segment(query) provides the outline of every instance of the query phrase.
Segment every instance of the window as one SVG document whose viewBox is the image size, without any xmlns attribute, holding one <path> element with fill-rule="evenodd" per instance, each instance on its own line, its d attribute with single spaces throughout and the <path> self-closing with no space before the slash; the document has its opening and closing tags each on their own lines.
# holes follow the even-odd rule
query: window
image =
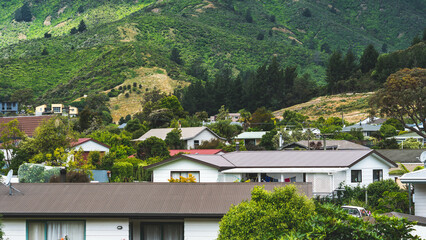
<svg viewBox="0 0 426 240">
<path fill-rule="evenodd" d="M 354 183 L 358 182 L 362 182 L 362 170 L 352 170 L 351 173 L 351 182 Z"/>
<path fill-rule="evenodd" d="M 199 146 L 199 140 L 194 140 L 194 148 L 198 148 Z"/>
<path fill-rule="evenodd" d="M 242 181 L 245 181 L 250 180 L 250 182 L 257 182 L 259 181 L 258 176 L 258 174 L 256 173 L 243 173 L 242 176 Z"/>
<path fill-rule="evenodd" d="M 171 177 L 175 179 L 179 179 L 181 176 L 187 178 L 189 175 L 190 174 L 196 178 L 196 182 L 200 182 L 200 172 L 198 171 L 172 171 L 171 173 Z"/>
<path fill-rule="evenodd" d="M 62 112 L 61 111 L 61 108 L 59 107 L 53 107 L 53 112 L 58 113 Z"/>
<path fill-rule="evenodd" d="M 281 174 L 267 173 L 261 173 L 261 182 L 279 182 L 279 179 L 281 179 Z"/>
<path fill-rule="evenodd" d="M 184 238 L 184 230 L 183 223 L 142 223 L 141 226 L 141 239 L 144 240 L 183 240 Z"/>
<path fill-rule="evenodd" d="M 383 180 L 383 170 L 379 169 L 381 170 L 373 170 L 373 182 L 379 181 Z"/>
<path fill-rule="evenodd" d="M 27 236 L 28 236 L 27 240 L 38 240 L 42 239 L 49 240 L 65 239 L 80 240 L 85 240 L 85 221 L 27 221 Z"/>
</svg>

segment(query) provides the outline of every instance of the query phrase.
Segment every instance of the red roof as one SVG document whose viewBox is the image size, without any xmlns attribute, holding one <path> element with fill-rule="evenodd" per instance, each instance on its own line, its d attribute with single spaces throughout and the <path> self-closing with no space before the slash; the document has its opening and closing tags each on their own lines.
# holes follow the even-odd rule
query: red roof
<svg viewBox="0 0 426 240">
<path fill-rule="evenodd" d="M 44 120 L 48 120 L 53 116 L 51 115 L 47 115 L 45 116 L 28 116 L 8 117 L 4 117 L 0 118 L 0 123 L 7 123 L 15 119 L 17 119 L 19 123 L 18 128 L 28 136 L 30 137 L 34 136 L 35 130 Z"/>
<path fill-rule="evenodd" d="M 217 154 L 224 151 L 221 150 L 223 149 L 193 149 L 189 150 L 183 149 L 179 149 L 181 150 L 169 150 L 170 154 L 170 156 L 173 156 L 179 153 L 189 154 L 193 154 L 210 155 Z"/>
<path fill-rule="evenodd" d="M 110 149 L 111 147 L 103 143 L 91 138 L 80 138 L 76 141 L 78 142 L 72 142 L 70 143 L 70 147 L 74 147 L 82 144 L 89 141 L 92 141 Z"/>
</svg>

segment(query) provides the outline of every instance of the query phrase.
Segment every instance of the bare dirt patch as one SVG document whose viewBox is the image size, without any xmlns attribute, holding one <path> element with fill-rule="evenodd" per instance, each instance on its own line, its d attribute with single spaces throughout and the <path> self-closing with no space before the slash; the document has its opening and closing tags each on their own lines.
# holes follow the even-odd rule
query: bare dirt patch
<svg viewBox="0 0 426 240">
<path fill-rule="evenodd" d="M 59 16 L 64 12 L 67 7 L 68 6 L 64 6 L 64 7 L 59 9 L 57 13 L 58 17 Z"/>
<path fill-rule="evenodd" d="M 73 20 L 72 19 L 68 19 L 70 20 L 67 20 L 58 24 L 53 27 L 55 28 L 60 28 L 64 26 L 69 22 Z"/>
<path fill-rule="evenodd" d="M 131 85 L 133 90 L 130 93 L 127 89 L 124 94 L 123 92 L 117 97 L 111 98 L 109 103 L 112 117 L 114 122 L 118 122 L 120 118 L 129 115 L 127 114 L 133 115 L 138 112 L 142 111 L 143 96 L 147 89 L 150 91 L 154 89 L 154 88 L 166 93 L 173 93 L 174 89 L 180 87 L 184 87 L 189 85 L 189 83 L 182 81 L 174 80 L 170 78 L 167 74 L 166 70 L 159 68 L 144 68 L 143 67 L 133 70 L 137 75 L 136 77 L 127 79 L 124 83 L 115 87 L 116 91 L 120 86 L 124 86 Z M 136 83 L 136 93 L 133 89 L 133 83 Z M 129 97 L 125 97 L 126 92 L 129 93 Z M 107 94 L 110 90 L 105 91 Z M 138 88 L 140 84 L 142 87 Z M 139 95 L 137 91 L 140 91 Z"/>
<path fill-rule="evenodd" d="M 273 27 L 272 29 L 273 31 L 277 31 L 285 33 L 294 35 L 294 33 L 289 30 L 285 28 L 281 28 Z"/>
<path fill-rule="evenodd" d="M 159 8 L 155 8 L 151 10 L 151 12 L 156 13 L 160 13 L 161 9 Z"/>
<path fill-rule="evenodd" d="M 121 26 L 117 28 L 119 32 L 121 38 L 122 38 L 121 42 L 132 42 L 136 41 L 136 37 L 140 32 L 140 30 L 134 26 L 137 24 L 133 23 L 130 23 L 132 24 L 126 24 L 125 26 Z"/>
<path fill-rule="evenodd" d="M 302 45 L 304 44 L 294 37 L 290 36 L 289 36 L 288 38 L 297 42 L 298 44 Z"/>
<path fill-rule="evenodd" d="M 51 16 L 48 16 L 45 20 L 43 24 L 46 26 L 52 25 L 51 24 Z"/>
<path fill-rule="evenodd" d="M 25 34 L 19 33 L 18 38 L 19 40 L 23 40 L 27 39 L 27 36 Z"/>
<path fill-rule="evenodd" d="M 373 93 L 356 93 L 354 94 L 344 94 L 328 96 L 324 96 L 316 98 L 308 102 L 296 105 L 283 109 L 274 112 L 273 114 L 278 118 L 282 118 L 282 115 L 286 109 L 287 110 L 295 111 L 308 116 L 311 120 L 315 120 L 321 117 L 325 118 L 332 117 L 341 117 L 343 110 L 344 119 L 349 122 L 357 122 L 364 119 L 368 117 L 368 112 L 370 109 L 368 105 L 368 100 Z"/>
</svg>

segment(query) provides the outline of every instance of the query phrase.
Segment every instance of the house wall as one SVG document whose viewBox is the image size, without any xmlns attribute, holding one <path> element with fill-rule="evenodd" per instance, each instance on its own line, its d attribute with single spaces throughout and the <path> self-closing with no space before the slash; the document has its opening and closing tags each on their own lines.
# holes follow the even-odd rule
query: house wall
<svg viewBox="0 0 426 240">
<path fill-rule="evenodd" d="M 78 149 L 82 148 L 84 152 L 96 151 L 108 153 L 109 151 L 109 149 L 108 148 L 97 143 L 92 141 L 87 141 L 89 142 L 84 142 L 84 143 L 77 146 L 73 149 L 79 150 Z"/>
<path fill-rule="evenodd" d="M 412 235 L 417 235 L 421 237 L 421 239 L 426 239 L 426 226 L 415 225 L 414 227 L 413 225 L 414 232 L 413 230 Z"/>
<path fill-rule="evenodd" d="M 184 222 L 184 239 L 187 240 L 213 240 L 217 238 L 218 237 L 219 227 L 219 223 L 220 219 L 185 219 Z"/>
<path fill-rule="evenodd" d="M 390 167 L 382 161 L 373 155 L 370 155 L 365 158 L 347 170 L 345 183 L 348 185 L 353 186 L 357 186 L 358 184 L 363 185 L 367 185 L 373 182 L 373 170 L 379 170 L 379 169 L 383 170 L 383 179 L 385 180 L 390 178 L 389 175 L 389 169 Z M 351 170 L 362 170 L 362 182 L 358 183 L 352 183 L 351 180 Z"/>
<path fill-rule="evenodd" d="M 129 240 L 129 219 L 123 219 L 115 218 L 113 219 L 86 219 L 86 240 L 114 240 L 118 239 L 123 240 Z M 2 230 L 5 234 L 4 236 L 4 240 L 26 240 L 26 225 L 27 219 L 3 219 L 3 223 Z M 118 226 L 122 226 L 121 230 L 117 229 Z M 41 219 L 44 220 L 50 220 L 48 219 Z"/>
<path fill-rule="evenodd" d="M 9 149 L 9 153 L 5 150 L 7 149 L 0 149 L 0 151 L 2 151 L 5 158 L 5 160 L 10 160 L 11 158 L 12 153 L 13 155 L 13 150 L 11 149 Z"/>
<path fill-rule="evenodd" d="M 158 167 L 153 170 L 153 182 L 168 182 L 171 176 L 171 171 L 200 171 L 200 182 L 218 182 L 218 170 L 215 168 L 186 159 L 179 159 L 181 160 L 174 161 Z"/>
<path fill-rule="evenodd" d="M 238 181 L 242 179 L 242 174 L 236 173 L 218 173 L 218 182 L 231 182 Z"/>
<path fill-rule="evenodd" d="M 415 215 L 423 217 L 426 217 L 426 184 L 414 184 L 415 198 L 414 197 L 415 205 Z"/>
<path fill-rule="evenodd" d="M 123 240 L 129 240 L 129 219 L 86 219 L 86 240 L 100 240 L 98 239 L 107 240 L 114 240 L 118 239 Z M 118 226 L 122 226 L 121 230 L 117 229 Z"/>
<path fill-rule="evenodd" d="M 199 141 L 199 145 L 200 143 L 201 145 L 202 141 L 209 141 L 212 139 L 216 139 L 216 136 L 214 135 L 209 131 L 205 129 L 195 137 L 186 141 L 186 148 L 189 149 L 194 149 L 194 141 L 197 140 Z"/>
<path fill-rule="evenodd" d="M 3 227 L 2 225 L 2 230 L 4 233 L 3 239 L 6 240 L 26 240 L 26 220 L 24 219 L 3 219 L 2 221 Z"/>
</svg>

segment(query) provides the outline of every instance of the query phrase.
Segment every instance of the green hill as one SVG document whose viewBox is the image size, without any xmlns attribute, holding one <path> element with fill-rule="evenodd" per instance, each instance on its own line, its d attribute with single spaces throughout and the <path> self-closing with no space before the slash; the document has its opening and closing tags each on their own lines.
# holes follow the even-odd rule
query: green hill
<svg viewBox="0 0 426 240">
<path fill-rule="evenodd" d="M 369 42 L 379 49 L 385 44 L 388 51 L 405 48 L 411 44 L 411 39 L 423 29 L 425 3 L 419 0 L 404 1 L 390 0 L 385 2 L 343 1 L 307 0 L 234 1 L 182 0 L 144 1 L 124 0 L 120 1 L 68 0 L 31 0 L 28 5 L 32 15 L 32 22 L 15 22 L 15 12 L 23 6 L 24 0 L 12 0 L 0 2 L 0 97 L 6 98 L 17 89 L 28 87 L 32 88 L 41 101 L 70 101 L 85 94 L 106 90 L 123 83 L 127 79 L 137 77 L 139 67 L 159 67 L 165 69 L 170 77 L 176 80 L 192 81 L 194 78 L 186 74 L 194 62 L 202 60 L 211 77 L 220 67 L 229 66 L 236 73 L 256 68 L 276 55 L 283 66 L 298 65 L 300 73 L 308 73 L 319 82 L 323 82 L 325 73 L 324 66 L 331 50 L 352 48 L 358 55 Z M 180 65 L 170 60 L 171 48 L 178 48 L 184 63 Z M 86 32 L 70 35 L 71 28 L 76 27 L 82 19 L 89 28 Z M 52 38 L 43 38 L 46 32 L 51 32 Z M 41 55 L 43 49 L 47 49 L 48 55 Z"/>
</svg>

